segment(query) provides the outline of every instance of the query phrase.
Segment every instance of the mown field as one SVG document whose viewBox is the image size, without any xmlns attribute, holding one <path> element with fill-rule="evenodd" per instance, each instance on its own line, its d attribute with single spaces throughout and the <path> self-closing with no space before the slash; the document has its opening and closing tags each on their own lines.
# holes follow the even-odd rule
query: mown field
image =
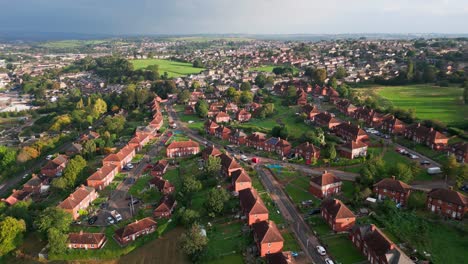
<svg viewBox="0 0 468 264">
<path fill-rule="evenodd" d="M 151 65 L 159 65 L 159 73 L 162 74 L 167 71 L 169 77 L 177 77 L 185 75 L 193 74 L 197 74 L 204 70 L 203 68 L 196 68 L 191 65 L 193 64 L 174 61 L 159 59 L 139 59 L 135 60 L 131 60 L 135 70 L 145 68 Z"/>
<path fill-rule="evenodd" d="M 437 120 L 449 125 L 462 122 L 468 120 L 466 114 L 468 111 L 468 105 L 463 105 L 461 100 L 463 93 L 463 88 L 455 87 L 442 87 L 427 85 L 410 85 L 406 86 L 387 86 L 375 87 L 377 94 L 391 101 L 394 105 L 396 107 L 404 109 L 415 109 L 416 118 L 425 119 Z"/>
<path fill-rule="evenodd" d="M 61 41 L 55 41 L 42 43 L 39 45 L 40 47 L 49 48 L 63 49 L 68 48 L 75 48 L 88 45 L 94 45 L 101 44 L 106 42 L 106 40 L 65 40 Z"/>
<path fill-rule="evenodd" d="M 255 67 L 250 68 L 250 71 L 254 71 L 267 72 L 271 73 L 275 67 L 281 67 L 278 65 L 267 65 L 263 66 Z M 294 74 L 298 72 L 299 70 L 297 68 L 293 67 L 293 72 Z"/>
</svg>

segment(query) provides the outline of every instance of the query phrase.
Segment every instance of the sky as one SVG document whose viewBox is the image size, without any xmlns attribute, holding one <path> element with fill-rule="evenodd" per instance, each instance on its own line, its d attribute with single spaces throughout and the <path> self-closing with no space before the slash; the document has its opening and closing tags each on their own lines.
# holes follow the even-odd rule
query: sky
<svg viewBox="0 0 468 264">
<path fill-rule="evenodd" d="M 331 34 L 354 33 L 468 33 L 468 0 L 295 0 L 0 0 L 0 31 L 21 32 L 64 32 L 75 33 L 124 35 L 131 34 Z"/>
</svg>

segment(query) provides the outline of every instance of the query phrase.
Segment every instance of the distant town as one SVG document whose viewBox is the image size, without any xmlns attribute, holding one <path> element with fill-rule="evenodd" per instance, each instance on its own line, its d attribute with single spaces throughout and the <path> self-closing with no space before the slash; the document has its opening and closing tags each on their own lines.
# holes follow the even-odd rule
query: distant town
<svg viewBox="0 0 468 264">
<path fill-rule="evenodd" d="M 119 37 L 93 40 L 27 41 L 0 41 L 0 263 L 31 263 L 63 261 L 73 263 L 108 261 L 112 263 L 326 263 L 402 263 L 463 263 L 467 260 L 468 237 L 468 72 L 468 37 L 382 38 L 342 38 L 318 40 L 270 40 L 258 37 L 175 36 L 171 37 Z"/>
</svg>

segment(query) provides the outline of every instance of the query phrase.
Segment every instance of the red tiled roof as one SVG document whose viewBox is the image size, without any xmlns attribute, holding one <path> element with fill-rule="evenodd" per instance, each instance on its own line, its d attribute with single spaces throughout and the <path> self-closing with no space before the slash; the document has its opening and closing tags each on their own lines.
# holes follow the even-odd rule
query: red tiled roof
<svg viewBox="0 0 468 264">
<path fill-rule="evenodd" d="M 311 181 L 315 183 L 320 186 L 324 186 L 335 183 L 341 182 L 341 180 L 332 173 L 330 172 L 324 171 L 322 175 L 311 178 Z"/>
<path fill-rule="evenodd" d="M 457 205 L 468 206 L 468 197 L 456 191 L 448 189 L 441 188 L 437 188 L 432 190 L 428 193 L 428 197 L 452 203 Z"/>
<path fill-rule="evenodd" d="M 156 225 L 156 222 L 149 217 L 146 218 L 142 219 L 141 219 L 127 225 L 115 231 L 115 234 L 120 237 L 126 237 L 141 231 L 147 228 L 149 228 Z"/>
<path fill-rule="evenodd" d="M 68 234 L 68 239 L 69 243 L 74 244 L 100 244 L 102 240 L 106 239 L 106 237 L 104 233 L 90 233 L 81 232 L 77 233 L 72 233 Z"/>
<path fill-rule="evenodd" d="M 401 193 L 407 193 L 411 188 L 412 187 L 408 185 L 405 183 L 400 181 L 393 178 L 385 178 L 378 182 L 379 183 L 374 184 L 374 188 L 375 187 L 381 188 Z"/>
<path fill-rule="evenodd" d="M 199 147 L 199 144 L 197 142 L 190 140 L 188 141 L 175 141 L 171 142 L 171 144 L 166 148 L 169 149 L 185 148 L 194 147 Z"/>
<path fill-rule="evenodd" d="M 96 191 L 92 188 L 87 186 L 83 186 L 78 187 L 72 194 L 70 194 L 68 198 L 67 198 L 59 204 L 59 207 L 65 209 L 73 209 L 78 205 L 87 197 L 92 193 Z"/>
<path fill-rule="evenodd" d="M 271 243 L 284 241 L 284 240 L 281 234 L 276 225 L 273 221 L 260 221 L 262 222 L 254 223 L 253 226 L 253 231 L 258 240 L 263 244 L 264 243 Z"/>
<path fill-rule="evenodd" d="M 268 214 L 268 210 L 261 199 L 253 188 L 250 188 L 239 191 L 239 196 L 241 207 L 249 214 Z"/>
<path fill-rule="evenodd" d="M 112 164 L 108 164 L 103 166 L 95 172 L 89 177 L 88 176 L 88 180 L 102 180 L 108 176 L 111 172 L 117 169 L 117 166 Z"/>
<path fill-rule="evenodd" d="M 323 201 L 321 205 L 322 209 L 326 210 L 332 217 L 334 219 L 350 218 L 354 218 L 355 216 L 353 212 L 343 204 L 340 200 L 336 199 L 328 199 Z"/>
</svg>

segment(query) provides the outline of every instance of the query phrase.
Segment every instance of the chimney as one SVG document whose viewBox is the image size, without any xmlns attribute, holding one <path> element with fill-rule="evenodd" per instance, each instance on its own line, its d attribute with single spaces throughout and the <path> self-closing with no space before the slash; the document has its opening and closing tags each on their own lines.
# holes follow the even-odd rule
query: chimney
<svg viewBox="0 0 468 264">
<path fill-rule="evenodd" d="M 83 235 L 83 230 L 80 230 L 79 234 L 82 235 Z"/>
<path fill-rule="evenodd" d="M 420 123 L 417 123 L 417 127 L 419 128 L 420 127 Z"/>
<path fill-rule="evenodd" d="M 392 179 L 395 180 L 396 180 L 396 177 L 395 176 L 391 176 Z"/>
<path fill-rule="evenodd" d="M 434 130 L 433 127 L 430 127 L 430 132 L 432 132 Z"/>
<path fill-rule="evenodd" d="M 323 174 L 326 174 L 327 172 L 327 170 L 325 170 L 324 169 Z"/>
<path fill-rule="evenodd" d="M 340 204 L 339 203 L 338 199 L 334 199 L 334 204 L 336 205 Z"/>
<path fill-rule="evenodd" d="M 453 190 L 453 186 L 448 186 L 449 191 L 450 190 Z"/>
<path fill-rule="evenodd" d="M 373 224 L 370 225 L 370 230 L 373 231 L 377 230 L 376 229 L 376 226 Z"/>
</svg>

